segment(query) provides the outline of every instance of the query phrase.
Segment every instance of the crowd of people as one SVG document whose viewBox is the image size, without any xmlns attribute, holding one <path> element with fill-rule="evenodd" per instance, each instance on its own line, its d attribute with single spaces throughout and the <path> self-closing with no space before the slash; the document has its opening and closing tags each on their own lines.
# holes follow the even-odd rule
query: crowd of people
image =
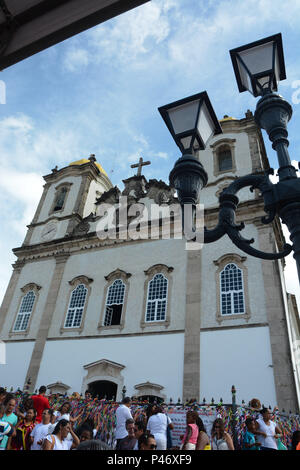
<svg viewBox="0 0 300 470">
<path fill-rule="evenodd" d="M 75 424 L 82 416 L 82 411 L 75 417 L 71 415 L 71 407 L 69 402 L 63 403 L 58 410 L 53 410 L 46 396 L 46 386 L 41 386 L 37 395 L 27 396 L 19 405 L 13 394 L 0 387 L 0 450 L 118 450 L 160 450 L 173 449 L 171 432 L 174 426 L 170 418 L 158 404 L 148 405 L 146 412 L 135 421 L 130 410 L 132 403 L 130 397 L 125 397 L 116 410 L 115 445 L 113 449 L 99 438 L 101 429 L 101 424 L 98 414 L 97 423 L 88 418 L 79 424 L 74 432 Z M 186 412 L 186 429 L 184 434 L 180 436 L 181 441 L 180 450 L 235 450 L 232 436 L 225 429 L 224 421 L 220 418 L 216 418 L 213 423 L 210 435 L 206 432 L 205 427 L 197 411 L 191 409 Z M 271 414 L 268 408 L 262 408 L 256 418 L 250 417 L 246 419 L 246 428 L 243 434 L 242 445 L 242 450 L 287 450 L 280 440 L 281 430 L 271 418 Z M 293 432 L 291 450 L 300 450 L 300 429 Z M 84 398 L 87 402 L 92 398 L 87 390 Z"/>
</svg>

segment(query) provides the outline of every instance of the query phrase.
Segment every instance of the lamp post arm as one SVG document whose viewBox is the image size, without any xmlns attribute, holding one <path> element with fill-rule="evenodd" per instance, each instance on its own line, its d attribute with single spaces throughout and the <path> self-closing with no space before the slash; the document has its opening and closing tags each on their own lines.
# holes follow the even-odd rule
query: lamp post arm
<svg viewBox="0 0 300 470">
<path fill-rule="evenodd" d="M 264 224 L 272 222 L 276 214 L 275 203 L 273 193 L 273 185 L 269 179 L 269 172 L 263 175 L 251 174 L 235 179 L 227 188 L 223 190 L 219 198 L 220 203 L 219 218 L 218 224 L 216 228 L 212 230 L 204 229 L 204 243 L 209 243 L 217 240 L 227 233 L 234 244 L 243 251 L 251 255 L 262 259 L 273 260 L 282 258 L 288 255 L 293 250 L 291 245 L 285 244 L 283 251 L 275 253 L 266 253 L 250 246 L 254 241 L 254 239 L 246 239 L 239 232 L 245 227 L 244 223 L 237 225 L 235 222 L 236 211 L 239 201 L 235 193 L 246 187 L 250 187 L 250 190 L 259 189 L 264 197 L 265 207 L 268 217 L 265 216 L 261 219 Z"/>
<path fill-rule="evenodd" d="M 284 245 L 283 250 L 276 253 L 267 253 L 254 248 L 249 244 L 254 242 L 253 238 L 250 241 L 243 238 L 237 230 L 230 226 L 227 227 L 227 233 L 230 238 L 235 245 L 243 251 L 250 255 L 261 259 L 272 260 L 280 259 L 290 254 L 292 250 L 292 246 L 288 244 Z"/>
</svg>

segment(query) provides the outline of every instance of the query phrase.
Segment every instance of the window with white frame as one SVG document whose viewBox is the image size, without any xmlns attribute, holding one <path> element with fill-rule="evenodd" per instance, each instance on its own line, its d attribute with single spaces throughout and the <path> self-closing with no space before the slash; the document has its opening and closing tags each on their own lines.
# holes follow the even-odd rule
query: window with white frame
<svg viewBox="0 0 300 470">
<path fill-rule="evenodd" d="M 167 307 L 168 285 L 168 279 L 162 274 L 158 272 L 148 284 L 148 291 L 146 309 L 146 322 L 161 321 L 165 321 L 166 317 Z"/>
<path fill-rule="evenodd" d="M 125 290 L 125 285 L 121 279 L 116 279 L 113 283 L 108 289 L 107 293 L 105 313 L 104 326 L 120 325 L 121 321 L 122 311 L 124 302 Z"/>
<path fill-rule="evenodd" d="M 35 294 L 31 289 L 30 291 L 26 293 L 22 300 L 19 311 L 17 315 L 13 330 L 14 332 L 24 331 L 27 329 L 31 313 L 32 313 L 34 303 L 36 298 Z"/>
<path fill-rule="evenodd" d="M 88 290 L 84 284 L 80 284 L 72 291 L 64 328 L 76 328 L 80 327 L 83 313 L 86 299 Z"/>
<path fill-rule="evenodd" d="M 243 283 L 243 275 L 242 270 L 238 268 L 235 264 L 231 263 L 226 265 L 220 274 L 220 285 L 221 307 L 221 315 L 227 315 L 244 314 L 245 312 L 244 288 Z"/>
</svg>

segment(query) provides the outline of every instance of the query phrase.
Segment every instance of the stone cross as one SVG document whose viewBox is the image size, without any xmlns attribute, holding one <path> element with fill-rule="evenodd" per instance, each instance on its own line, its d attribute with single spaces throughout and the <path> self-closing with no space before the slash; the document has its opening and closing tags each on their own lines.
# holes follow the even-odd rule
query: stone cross
<svg viewBox="0 0 300 470">
<path fill-rule="evenodd" d="M 152 163 L 149 161 L 144 162 L 142 156 L 139 160 L 139 163 L 135 164 L 133 164 L 132 163 L 131 168 L 138 168 L 137 175 L 135 176 L 141 176 L 142 166 L 149 165 Z"/>
</svg>

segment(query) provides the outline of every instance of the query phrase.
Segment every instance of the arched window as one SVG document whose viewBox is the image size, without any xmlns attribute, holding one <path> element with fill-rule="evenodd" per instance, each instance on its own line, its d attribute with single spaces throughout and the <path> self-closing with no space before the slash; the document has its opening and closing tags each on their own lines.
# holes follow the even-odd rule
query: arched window
<svg viewBox="0 0 300 470">
<path fill-rule="evenodd" d="M 231 263 L 226 265 L 220 274 L 221 315 L 227 315 L 244 314 L 245 312 L 244 287 L 243 284 L 243 275 L 242 270 L 238 268 L 235 264 Z"/>
<path fill-rule="evenodd" d="M 222 138 L 215 141 L 210 147 L 212 150 L 213 155 L 214 169 L 213 174 L 217 177 L 226 172 L 232 173 L 236 172 L 235 149 L 236 139 Z"/>
<path fill-rule="evenodd" d="M 232 162 L 232 156 L 230 148 L 223 147 L 223 148 L 218 151 L 218 156 L 219 172 L 231 170 L 233 165 Z"/>
<path fill-rule="evenodd" d="M 104 322 L 104 326 L 119 325 L 121 322 L 122 311 L 124 302 L 125 290 L 125 285 L 121 279 L 116 279 L 113 283 L 108 289 L 107 293 L 105 315 Z"/>
<path fill-rule="evenodd" d="M 13 329 L 14 332 L 26 331 L 33 308 L 36 297 L 36 296 L 33 290 L 31 290 L 26 293 L 22 299 L 19 311 L 17 315 Z"/>
<path fill-rule="evenodd" d="M 63 208 L 67 192 L 68 192 L 68 188 L 66 187 L 61 187 L 56 195 L 55 200 L 53 211 L 53 212 L 61 210 Z"/>
<path fill-rule="evenodd" d="M 67 197 L 73 183 L 67 182 L 63 182 L 59 184 L 59 185 L 55 187 L 55 193 L 53 201 L 49 214 L 52 214 L 53 212 L 62 211 L 64 210 L 66 203 Z"/>
<path fill-rule="evenodd" d="M 149 281 L 148 286 L 147 300 L 146 309 L 146 322 L 161 321 L 165 321 L 166 317 L 167 308 L 168 288 L 168 280 L 162 273 L 158 273 L 154 275 L 153 279 Z"/>
<path fill-rule="evenodd" d="M 64 326 L 64 328 L 79 328 L 81 324 L 86 298 L 88 290 L 84 284 L 79 284 L 71 293 L 71 295 L 68 309 Z"/>
</svg>

